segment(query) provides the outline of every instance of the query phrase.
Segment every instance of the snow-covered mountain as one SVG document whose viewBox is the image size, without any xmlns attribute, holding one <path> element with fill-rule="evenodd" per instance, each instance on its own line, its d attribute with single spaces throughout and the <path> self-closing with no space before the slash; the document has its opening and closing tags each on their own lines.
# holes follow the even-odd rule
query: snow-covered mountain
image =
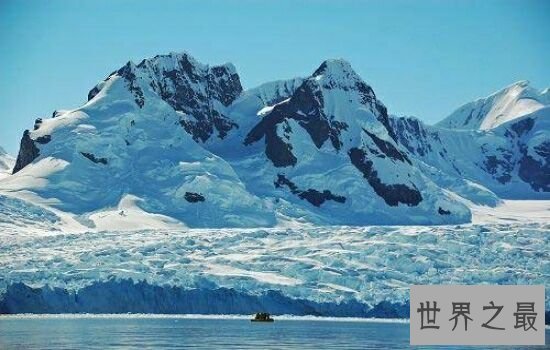
<svg viewBox="0 0 550 350">
<path fill-rule="evenodd" d="M 135 209 L 175 218 L 191 226 L 273 226 L 276 217 L 265 201 L 251 194 L 227 162 L 203 148 L 200 143 L 211 137 L 222 137 L 233 125 L 224 115 L 225 105 L 241 92 L 240 84 L 231 65 L 210 67 L 198 63 L 186 54 L 172 54 L 143 61 L 137 66 L 130 62 L 91 90 L 86 104 L 76 110 L 55 112 L 52 118 L 37 119 L 33 129 L 24 133 L 13 176 L 0 185 L 3 189 L 11 192 L 27 190 L 52 203 L 55 208 L 81 216 L 83 222 L 96 227 L 95 216 L 116 210 L 130 196 Z M 121 209 L 121 215 L 127 214 Z"/>
<path fill-rule="evenodd" d="M 15 159 L 10 155 L 1 147 L 0 148 L 0 178 L 2 178 L 10 174 L 11 174 L 13 168 L 15 163 Z"/>
<path fill-rule="evenodd" d="M 471 214 L 463 199 L 479 204 L 496 205 L 500 196 L 519 198 L 545 198 L 550 191 L 548 183 L 548 107 L 530 107 L 531 115 L 519 118 L 517 108 L 507 108 L 509 97 L 491 97 L 479 103 L 492 117 L 498 111 L 518 118 L 489 131 L 461 130 L 424 125 L 416 119 L 391 117 L 370 86 L 344 60 L 326 60 L 307 77 L 272 82 L 244 91 L 234 65 L 209 66 L 200 63 L 186 53 L 172 53 L 143 60 L 138 64 L 128 63 L 90 90 L 87 103 L 72 111 L 55 111 L 51 118 L 37 118 L 32 130 L 25 131 L 12 175 L 0 181 L 0 193 L 44 207 L 59 217 L 87 228 L 109 228 L 108 222 L 120 222 L 114 228 L 123 229 L 137 217 L 148 217 L 145 223 L 166 228 L 181 225 L 196 227 L 251 227 L 293 224 L 439 224 L 469 222 Z M 548 105 L 545 92 L 537 96 L 537 105 Z M 518 98 L 515 105 L 527 106 L 527 97 Z"/>
<path fill-rule="evenodd" d="M 392 117 L 391 122 L 401 144 L 405 146 L 417 165 L 437 183 L 441 186 L 447 187 L 462 196 L 476 202 L 490 200 L 486 188 L 502 198 L 515 199 L 550 199 L 550 106 L 547 105 L 533 112 L 519 116 L 489 130 L 455 130 L 426 125 L 416 118 L 408 117 L 404 118 Z"/>
<path fill-rule="evenodd" d="M 443 283 L 548 284 L 548 201 L 508 201 L 501 198 L 533 199 L 550 198 L 550 105 L 547 90 L 529 100 L 526 87 L 513 99 L 508 91 L 470 105 L 483 116 L 470 127 L 430 126 L 413 117 L 392 117 L 372 89 L 344 60 L 327 60 L 305 77 L 274 81 L 244 91 L 233 65 L 207 66 L 184 53 L 157 56 L 135 64 L 129 62 L 90 90 L 86 104 L 74 110 L 56 110 L 50 118 L 37 118 L 32 128 L 23 133 L 17 161 L 0 151 L 0 212 L 0 313 L 51 313 L 67 312 L 248 313 L 263 309 L 275 314 L 303 314 L 372 317 L 408 317 L 410 284 Z M 434 224 L 467 223 L 471 225 L 391 227 L 386 224 Z M 351 225 L 384 224 L 380 226 L 351 227 Z M 246 229 L 228 227 L 261 227 Z"/>
<path fill-rule="evenodd" d="M 354 71 L 348 63 L 342 60 L 327 60 L 314 73 L 297 84 L 296 80 L 276 84 L 275 91 L 287 90 L 290 94 L 284 100 L 280 95 L 273 105 L 264 106 L 256 94 L 245 95 L 234 104 L 242 111 L 241 105 L 255 105 L 251 109 L 257 117 L 245 124 L 238 118 L 241 131 L 214 146 L 209 149 L 228 160 L 241 178 L 256 195 L 279 198 L 279 213 L 288 217 L 303 216 L 309 221 L 348 224 L 383 223 L 428 223 L 460 222 L 469 218 L 468 210 L 412 166 L 405 151 L 396 144 L 385 106 L 376 97 L 373 90 Z"/>
<path fill-rule="evenodd" d="M 443 128 L 473 130 L 487 130 L 495 128 L 507 122 L 528 114 L 532 113 L 550 104 L 550 91 L 547 87 L 545 90 L 539 91 L 530 86 L 528 81 L 519 81 L 487 97 L 463 105 L 450 115 L 436 125 Z"/>
</svg>

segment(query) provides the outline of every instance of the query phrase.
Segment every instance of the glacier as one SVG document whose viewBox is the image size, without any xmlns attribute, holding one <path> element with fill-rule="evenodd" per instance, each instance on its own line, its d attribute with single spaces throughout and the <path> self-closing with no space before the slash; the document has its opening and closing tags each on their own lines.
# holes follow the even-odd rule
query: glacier
<svg viewBox="0 0 550 350">
<path fill-rule="evenodd" d="M 349 226 L 249 229 L 198 229 L 123 231 L 103 231 L 80 233 L 57 232 L 40 227 L 6 226 L 0 235 L 0 312 L 16 312 L 51 313 L 86 312 L 225 313 L 241 314 L 267 308 L 276 314 L 369 317 L 408 317 L 408 289 L 411 284 L 535 284 L 550 285 L 550 239 L 547 201 L 538 201 L 539 209 L 531 216 L 519 213 L 513 202 L 508 203 L 509 209 L 500 213 L 487 207 L 476 209 L 476 224 L 448 226 Z M 550 307 L 550 295 L 547 291 L 546 305 Z"/>
</svg>

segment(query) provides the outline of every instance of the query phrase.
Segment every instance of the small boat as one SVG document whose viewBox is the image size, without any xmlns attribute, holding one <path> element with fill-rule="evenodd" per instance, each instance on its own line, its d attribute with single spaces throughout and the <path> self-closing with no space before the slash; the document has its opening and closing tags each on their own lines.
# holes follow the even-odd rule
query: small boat
<svg viewBox="0 0 550 350">
<path fill-rule="evenodd" d="M 269 313 L 256 313 L 255 317 L 252 320 L 251 318 L 251 322 L 274 322 L 274 321 L 273 317 L 272 319 Z"/>
</svg>

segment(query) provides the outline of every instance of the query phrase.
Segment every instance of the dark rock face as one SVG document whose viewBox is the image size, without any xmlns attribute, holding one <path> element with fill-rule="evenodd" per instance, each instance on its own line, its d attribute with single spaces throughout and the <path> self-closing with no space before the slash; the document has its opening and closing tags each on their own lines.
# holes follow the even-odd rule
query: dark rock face
<svg viewBox="0 0 550 350">
<path fill-rule="evenodd" d="M 451 212 L 440 207 L 438 209 L 438 213 L 441 215 L 450 215 L 451 213 Z"/>
<path fill-rule="evenodd" d="M 401 117 L 392 117 L 389 119 L 390 123 L 391 129 L 395 131 L 397 142 L 405 147 L 408 151 L 414 155 L 425 156 L 433 151 L 432 142 L 436 142 L 442 144 L 438 134 L 434 132 L 429 132 L 424 126 L 422 122 L 415 118 L 407 117 L 399 118 Z M 447 152 L 446 148 L 440 144 L 438 148 L 442 148 L 445 153 Z"/>
<path fill-rule="evenodd" d="M 271 114 L 278 114 L 283 117 L 296 120 L 308 133 L 317 148 L 321 148 L 325 142 L 329 139 L 335 149 L 339 150 L 342 144 L 340 137 L 341 130 L 345 130 L 349 127 L 346 123 L 338 121 L 334 116 L 326 116 L 323 111 L 324 102 L 322 93 L 312 81 L 308 80 L 303 83 L 297 90 L 287 104 L 283 104 L 276 107 Z"/>
<path fill-rule="evenodd" d="M 185 200 L 191 203 L 203 202 L 205 201 L 205 197 L 201 194 L 192 192 L 186 192 L 184 196 Z"/>
<path fill-rule="evenodd" d="M 505 136 L 518 145 L 520 156 L 518 160 L 512 163 L 510 167 L 519 169 L 517 171 L 519 178 L 530 185 L 532 189 L 538 192 L 550 192 L 550 141 L 545 141 L 533 147 L 532 152 L 537 154 L 542 159 L 536 159 L 529 153 L 526 142 L 526 138 L 535 125 L 535 119 L 530 118 L 524 118 L 512 124 L 506 132 Z M 510 159 L 509 155 L 506 159 Z"/>
<path fill-rule="evenodd" d="M 525 118 L 516 123 L 514 123 L 511 127 L 511 129 L 515 132 L 517 136 L 521 136 L 527 133 L 533 128 L 534 124 L 534 120 L 531 118 Z"/>
<path fill-rule="evenodd" d="M 43 121 L 42 118 L 37 118 L 35 121 L 33 130 L 38 130 L 42 124 Z"/>
<path fill-rule="evenodd" d="M 42 144 L 46 144 L 50 142 L 51 140 L 51 135 L 42 135 L 44 136 L 37 137 L 35 140 L 37 143 Z"/>
<path fill-rule="evenodd" d="M 15 174 L 23 168 L 34 161 L 40 154 L 39 150 L 36 146 L 34 140 L 31 139 L 29 130 L 25 130 L 20 144 L 20 148 L 16 162 L 12 173 Z"/>
<path fill-rule="evenodd" d="M 338 89 L 351 92 L 359 97 L 359 101 L 374 113 L 379 121 L 385 126 L 391 137 L 395 140 L 396 136 L 390 125 L 385 106 L 377 100 L 373 91 L 367 84 L 360 80 L 351 68 L 343 67 L 335 68 L 345 77 L 331 78 L 318 80 L 315 78 L 325 73 L 330 64 L 325 61 L 316 71 L 297 88 L 287 102 L 276 105 L 246 136 L 244 144 L 249 145 L 264 138 L 266 146 L 266 155 L 276 167 L 294 166 L 297 162 L 296 157 L 292 152 L 292 145 L 285 140 L 291 132 L 288 122 L 292 119 L 307 132 L 315 146 L 319 149 L 329 140 L 336 151 L 340 151 L 343 145 L 342 138 L 342 133 L 349 129 L 349 125 L 334 115 L 326 115 L 324 108 L 325 104 L 323 93 L 324 90 Z M 337 79 L 344 79 L 350 78 L 353 84 Z M 394 150 L 386 146 L 386 150 L 389 154 Z M 393 155 L 407 158 L 403 154 L 397 155 L 394 151 Z M 345 63 L 330 63 L 336 65 L 345 65 Z M 284 131 L 284 135 L 280 134 Z"/>
<path fill-rule="evenodd" d="M 324 190 L 320 192 L 314 189 L 309 189 L 302 192 L 298 195 L 301 199 L 305 199 L 313 205 L 319 207 L 326 201 L 331 200 L 340 203 L 345 203 L 346 199 L 344 196 L 336 195 L 332 194 L 330 190 Z"/>
<path fill-rule="evenodd" d="M 296 195 L 301 199 L 305 199 L 314 206 L 319 207 L 325 202 L 329 200 L 335 201 L 339 203 L 345 203 L 346 199 L 344 196 L 335 195 L 328 190 L 318 191 L 314 189 L 310 189 L 303 191 L 299 189 L 297 185 L 287 178 L 282 174 L 278 174 L 277 179 L 274 183 L 275 187 L 279 188 L 285 186 L 289 188 L 291 192 Z"/>
<path fill-rule="evenodd" d="M 135 103 L 142 109 L 146 102 L 143 89 L 146 83 L 146 89 L 150 88 L 172 107 L 183 114 L 179 124 L 198 142 L 206 142 L 215 132 L 218 138 L 223 139 L 231 129 L 238 128 L 238 125 L 225 115 L 223 109 L 218 106 L 228 106 L 243 92 L 239 77 L 232 65 L 224 65 L 211 67 L 200 64 L 187 54 L 171 54 L 167 55 L 158 55 L 149 59 L 145 59 L 136 66 L 131 61 L 108 77 L 118 75 L 125 80 L 128 90 L 133 94 Z M 100 90 L 99 84 L 88 92 L 88 101 L 98 94 Z"/>
<path fill-rule="evenodd" d="M 206 142 L 215 131 L 220 139 L 224 138 L 231 129 L 239 126 L 226 116 L 214 104 L 217 99 L 224 107 L 229 105 L 243 92 L 239 77 L 232 67 L 228 65 L 208 67 L 202 66 L 187 54 L 173 56 L 157 56 L 152 59 L 143 61 L 136 67 L 152 77 L 150 85 L 157 94 L 177 111 L 183 112 L 187 117 L 182 118 L 180 125 L 198 141 Z M 172 69 L 167 70 L 155 62 L 169 59 L 174 59 L 174 65 Z"/>
<path fill-rule="evenodd" d="M 87 99 L 89 101 L 95 97 L 100 91 L 99 87 L 97 86 L 96 86 L 90 90 L 88 94 Z"/>
<path fill-rule="evenodd" d="M 239 76 L 233 72 L 226 66 L 212 66 L 209 70 L 207 77 L 210 98 L 214 98 L 221 102 L 225 106 L 229 106 L 241 93 L 243 91 Z"/>
<path fill-rule="evenodd" d="M 544 162 L 535 159 L 529 155 L 525 149 L 522 150 L 523 156 L 519 162 L 519 167 L 518 174 L 521 179 L 529 184 L 535 191 L 550 192 L 550 142 L 544 142 L 534 148 L 534 151 L 544 159 Z"/>
<path fill-rule="evenodd" d="M 292 166 L 296 164 L 297 159 L 292 152 L 292 146 L 289 142 L 284 140 L 277 132 L 277 125 L 283 122 L 284 118 L 269 115 L 263 118 L 248 134 L 245 139 L 244 144 L 249 145 L 265 137 L 266 150 L 265 151 L 266 155 L 272 162 L 275 167 L 281 167 Z M 288 133 L 293 131 L 285 120 L 284 130 Z"/>
<path fill-rule="evenodd" d="M 52 112 L 51 118 L 56 118 L 60 116 L 63 113 L 57 110 L 56 110 Z"/>
<path fill-rule="evenodd" d="M 364 129 L 362 130 L 371 138 L 378 148 L 383 155 L 391 159 L 396 160 L 403 162 L 406 162 L 412 165 L 412 164 L 408 157 L 404 153 L 400 151 L 391 143 L 387 141 L 381 139 Z M 378 153 L 378 151 L 375 152 Z"/>
<path fill-rule="evenodd" d="M 364 176 L 377 194 L 384 199 L 385 203 L 391 206 L 396 206 L 401 203 L 411 206 L 417 206 L 422 200 L 421 193 L 415 188 L 411 188 L 403 184 L 395 184 L 387 185 L 382 182 L 373 166 L 373 162 L 368 159 L 367 154 L 364 150 L 357 148 L 352 148 L 348 153 L 352 163 Z"/>
<path fill-rule="evenodd" d="M 137 105 L 141 108 L 143 108 L 145 101 L 143 91 L 139 85 L 136 80 L 136 76 L 134 70 L 133 64 L 129 61 L 126 65 L 117 71 L 117 74 L 124 78 L 126 82 L 127 86 L 129 90 L 134 96 L 134 100 Z"/>
<path fill-rule="evenodd" d="M 297 90 L 287 103 L 278 105 L 255 126 L 248 134 L 245 139 L 244 144 L 249 145 L 265 137 L 266 155 L 276 167 L 292 166 L 296 164 L 296 158 L 292 153 L 292 146 L 276 133 L 280 124 L 285 131 L 293 132 L 288 124 L 288 120 L 296 120 L 300 126 L 306 130 L 317 148 L 321 148 L 328 139 L 336 150 L 341 150 L 342 143 L 340 139 L 341 131 L 349 128 L 346 123 L 336 120 L 334 116 L 328 117 L 323 114 L 323 96 L 312 81 L 305 81 Z"/>
<path fill-rule="evenodd" d="M 93 154 L 84 152 L 80 152 L 83 156 L 95 163 L 97 164 L 100 163 L 104 165 L 106 165 L 108 164 L 108 160 L 105 158 L 97 157 Z"/>
<path fill-rule="evenodd" d="M 494 155 L 490 155 L 486 157 L 484 162 L 485 170 L 492 175 L 498 181 L 502 184 L 508 183 L 511 179 L 511 172 L 515 166 L 511 160 L 512 154 L 506 150 L 501 150 L 502 152 L 498 157 Z"/>
<path fill-rule="evenodd" d="M 277 179 L 274 183 L 275 187 L 279 188 L 285 186 L 286 186 L 290 189 L 292 193 L 295 193 L 299 192 L 298 188 L 291 180 L 287 179 L 285 175 L 281 174 L 277 174 Z"/>
</svg>

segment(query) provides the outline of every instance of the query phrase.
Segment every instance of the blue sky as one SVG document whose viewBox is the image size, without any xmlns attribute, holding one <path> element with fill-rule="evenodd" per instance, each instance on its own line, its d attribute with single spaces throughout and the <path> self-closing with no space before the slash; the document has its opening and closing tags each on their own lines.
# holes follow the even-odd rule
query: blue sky
<svg viewBox="0 0 550 350">
<path fill-rule="evenodd" d="M 136 61 L 156 54 L 185 50 L 204 63 L 216 64 L 229 61 L 235 64 L 246 89 L 266 81 L 310 74 L 326 58 L 343 58 L 348 60 L 388 107 L 390 113 L 414 115 L 430 123 L 439 121 L 459 105 L 490 93 L 516 81 L 526 79 L 539 88 L 550 87 L 550 1 L 490 1 L 422 1 L 147 1 L 22 1 L 0 0 L 0 145 L 15 155 L 23 129 L 32 127 L 35 117 L 50 116 L 55 109 L 76 108 L 85 101 L 88 90 L 114 70 L 130 59 Z"/>
</svg>

